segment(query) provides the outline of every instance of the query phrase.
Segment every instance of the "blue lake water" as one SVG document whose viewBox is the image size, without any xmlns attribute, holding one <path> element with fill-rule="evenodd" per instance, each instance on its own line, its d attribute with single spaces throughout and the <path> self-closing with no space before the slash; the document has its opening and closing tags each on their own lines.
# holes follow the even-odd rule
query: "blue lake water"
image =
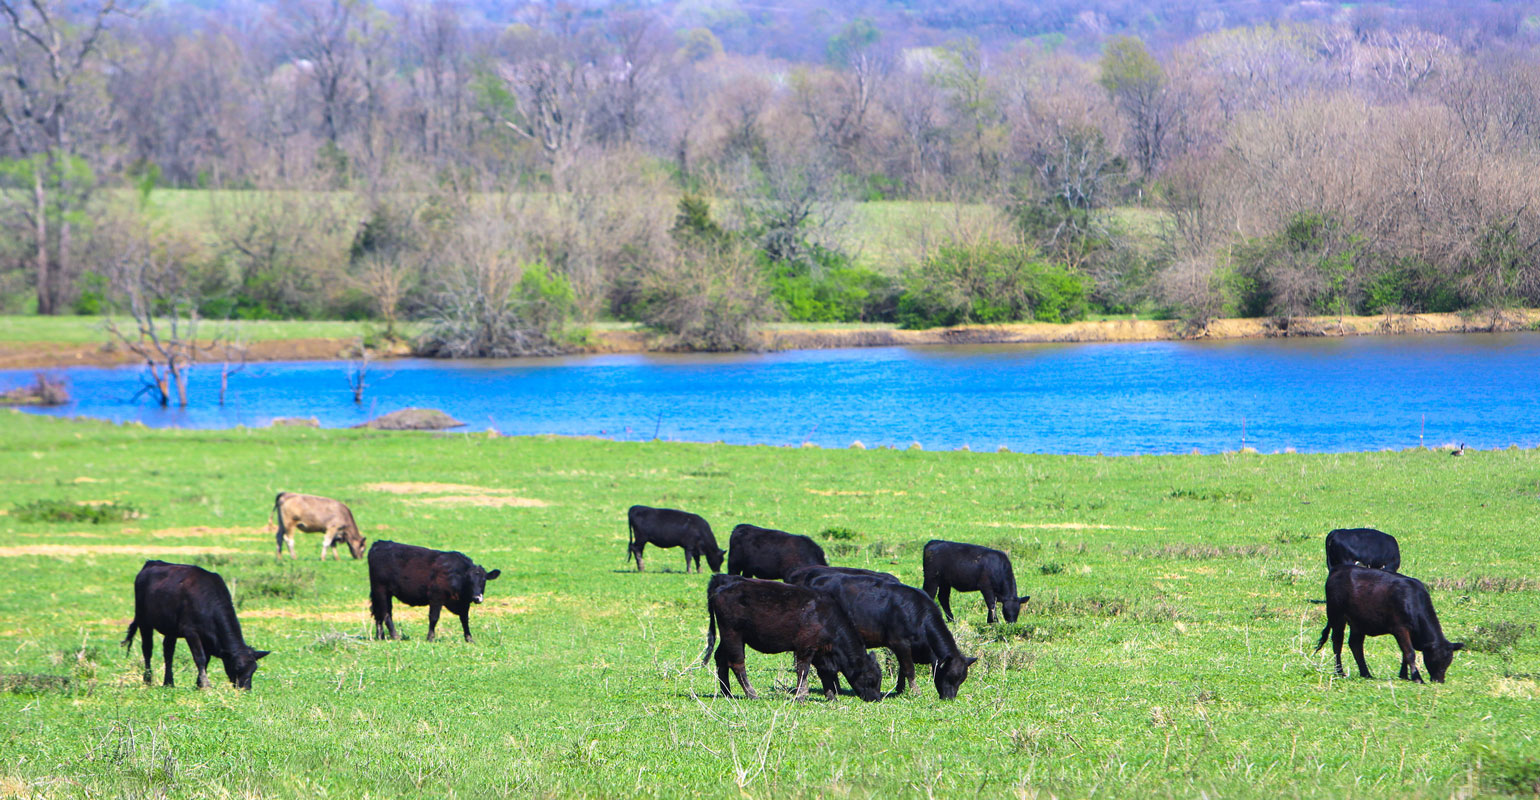
<svg viewBox="0 0 1540 800">
<path fill-rule="evenodd" d="M 199 366 L 192 373 L 188 409 L 164 409 L 135 394 L 141 385 L 138 368 L 71 368 L 48 371 L 67 377 L 75 402 L 35 413 L 135 421 L 156 427 L 216 428 L 264 425 L 277 416 L 317 417 L 325 427 L 347 426 L 408 406 L 438 408 L 468 423 L 467 431 L 493 428 L 505 434 L 556 434 L 761 444 L 843 447 L 859 439 L 864 445 L 989 450 L 1003 445 L 1020 452 L 1128 454 L 1234 450 L 1244 444 L 1268 452 L 1291 447 L 1307 452 L 1372 450 L 1416 446 L 1424 423 L 1426 445 L 1461 442 L 1476 448 L 1540 445 L 1540 334 L 850 349 L 753 354 L 595 356 L 507 361 L 392 361 L 373 364 L 363 405 L 354 405 L 341 363 L 309 362 L 256 363 L 231 378 L 228 404 L 217 406 L 219 367 Z M 29 371 L 0 371 L 0 390 L 32 381 Z"/>
</svg>

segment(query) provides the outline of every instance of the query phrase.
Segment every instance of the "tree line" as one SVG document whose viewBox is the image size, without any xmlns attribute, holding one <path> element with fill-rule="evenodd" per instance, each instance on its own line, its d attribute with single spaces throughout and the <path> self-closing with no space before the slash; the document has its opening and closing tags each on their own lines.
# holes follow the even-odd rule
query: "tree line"
<svg viewBox="0 0 1540 800">
<path fill-rule="evenodd" d="M 1540 304 L 1536 170 L 1540 163 L 1540 69 L 1528 20 L 1438 31 L 1386 9 L 1183 31 L 1180 36 L 993 37 L 917 45 L 860 16 L 843 23 L 802 61 L 726 50 L 711 27 L 676 27 L 657 10 L 530 8 L 513 24 L 494 24 L 449 2 L 378 6 L 364 0 L 294 0 L 207 15 L 119 4 L 0 1 L 0 310 L 49 314 L 128 310 L 209 318 L 323 317 L 427 320 L 419 351 L 447 356 L 550 352 L 581 345 L 588 323 L 636 320 L 697 348 L 744 348 L 762 321 L 887 321 L 913 327 L 1134 313 L 1187 319 L 1200 331 L 1210 318 L 1481 310 Z M 899 237 L 912 245 L 875 261 L 866 252 L 892 201 L 929 204 Z"/>
</svg>

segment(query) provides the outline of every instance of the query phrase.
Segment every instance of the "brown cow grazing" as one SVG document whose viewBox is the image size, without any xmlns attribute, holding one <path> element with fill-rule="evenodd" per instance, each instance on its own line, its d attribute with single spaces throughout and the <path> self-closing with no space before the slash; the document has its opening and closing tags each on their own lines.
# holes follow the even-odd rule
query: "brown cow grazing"
<svg viewBox="0 0 1540 800">
<path fill-rule="evenodd" d="M 280 559 L 286 542 L 291 557 L 295 557 L 293 532 L 297 530 L 313 533 L 325 533 L 321 545 L 321 557 L 324 561 L 328 553 L 336 556 L 334 545 L 339 534 L 344 538 L 355 560 L 365 555 L 365 539 L 360 533 L 350 509 L 340 501 L 313 495 L 280 492 L 275 497 L 274 512 L 277 518 L 277 555 Z"/>
<path fill-rule="evenodd" d="M 145 684 L 152 683 L 153 632 L 158 631 L 164 636 L 163 650 L 165 665 L 164 686 L 173 686 L 173 658 L 177 638 L 185 638 L 198 671 L 196 684 L 199 689 L 208 686 L 207 665 L 211 656 L 222 660 L 228 677 L 237 688 L 249 690 L 258 661 L 270 652 L 255 650 L 245 644 L 227 585 L 219 575 L 196 566 L 172 564 L 156 560 L 145 562 L 135 580 L 135 612 L 122 645 L 130 647 L 136 630 L 141 632 Z"/>
<path fill-rule="evenodd" d="M 804 587 L 722 574 L 714 575 L 708 586 L 708 614 L 710 621 L 704 666 L 716 642 L 719 622 L 723 633 L 715 654 L 720 693 L 731 698 L 727 671 L 732 670 L 748 699 L 758 698 L 747 677 L 744 658 L 746 645 L 764 653 L 793 652 L 797 677 L 796 700 L 806 700 L 809 672 L 815 657 L 843 675 L 858 695 L 867 702 L 880 699 L 880 668 L 867 652 L 859 634 L 834 597 Z"/>
<path fill-rule="evenodd" d="M 1334 567 L 1326 582 L 1327 612 L 1328 621 L 1314 650 L 1319 651 L 1331 635 L 1336 662 L 1336 675 L 1344 675 L 1341 658 L 1344 629 L 1349 623 L 1354 629 L 1348 641 L 1362 677 L 1372 678 L 1363 654 L 1363 641 L 1366 636 L 1394 635 L 1403 653 L 1399 678 L 1422 682 L 1416 663 L 1416 652 L 1421 650 L 1432 681 L 1442 683 L 1455 651 L 1463 648 L 1463 642 L 1449 642 L 1444 635 L 1425 586 L 1418 580 L 1387 571 L 1350 564 Z"/>
<path fill-rule="evenodd" d="M 426 641 L 433 641 L 441 609 L 445 607 L 460 618 L 465 642 L 473 641 L 468 622 L 469 606 L 482 603 L 486 582 L 500 577 L 500 570 L 487 571 L 460 552 L 444 551 L 380 540 L 368 552 L 368 564 L 371 592 L 371 609 L 376 625 L 375 638 L 383 640 L 387 628 L 391 639 L 400 639 L 393 621 L 392 597 L 410 606 L 429 605 L 429 625 Z"/>
</svg>

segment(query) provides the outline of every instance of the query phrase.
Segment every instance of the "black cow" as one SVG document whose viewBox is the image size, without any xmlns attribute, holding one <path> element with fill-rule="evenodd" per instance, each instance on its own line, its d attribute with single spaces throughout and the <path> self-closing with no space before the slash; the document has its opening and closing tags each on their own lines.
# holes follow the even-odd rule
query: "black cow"
<svg viewBox="0 0 1540 800">
<path fill-rule="evenodd" d="M 901 694 L 907 687 L 912 690 L 915 684 L 914 665 L 918 662 L 930 663 L 938 694 L 943 699 L 954 699 L 970 668 L 977 659 L 964 657 L 958 648 L 934 601 L 919 590 L 895 581 L 873 576 L 835 572 L 836 568 L 806 568 L 798 571 L 788 580 L 835 596 L 868 647 L 887 647 L 899 662 L 899 677 L 894 693 Z M 819 668 L 826 693 L 832 695 L 837 677 Z"/>
<path fill-rule="evenodd" d="M 784 582 L 800 585 L 807 585 L 810 580 L 818 576 L 832 574 L 869 577 L 889 582 L 903 584 L 897 576 L 888 573 L 858 568 L 814 565 L 795 569 L 784 578 Z"/>
<path fill-rule="evenodd" d="M 146 685 L 152 682 L 151 664 L 154 632 L 159 631 L 164 637 L 163 651 L 165 664 L 164 686 L 173 686 L 173 659 L 177 638 L 185 638 L 198 671 L 196 684 L 199 689 L 207 687 L 207 665 L 211 656 L 221 659 L 232 685 L 249 691 L 258 661 L 270 652 L 255 650 L 245 643 L 228 589 L 221 576 L 198 567 L 148 560 L 135 577 L 135 612 L 122 645 L 129 648 L 137 629 L 142 632 L 142 651 L 145 664 L 143 678 Z"/>
<path fill-rule="evenodd" d="M 1336 529 L 1329 532 L 1324 540 L 1329 571 L 1339 566 L 1356 563 L 1397 573 L 1400 565 L 1400 555 L 1397 541 L 1393 536 L 1372 528 L 1356 528 L 1352 529 Z"/>
<path fill-rule="evenodd" d="M 923 549 L 923 590 L 933 598 L 938 598 L 948 622 L 954 619 L 949 603 L 951 589 L 963 592 L 981 591 L 988 611 L 987 621 L 991 624 L 997 622 L 995 606 L 998 599 L 1005 622 L 1013 623 L 1017 620 L 1021 604 L 1029 601 L 1029 596 L 1016 596 L 1017 587 L 1009 556 L 1003 552 L 977 545 L 939 540 L 930 540 Z"/>
<path fill-rule="evenodd" d="M 1344 675 L 1341 658 L 1344 629 L 1349 623 L 1353 629 L 1349 642 L 1362 678 L 1372 678 L 1363 653 L 1363 641 L 1366 636 L 1394 635 L 1403 653 L 1399 678 L 1422 682 L 1416 663 L 1416 652 L 1421 650 L 1432 681 L 1442 683 L 1455 651 L 1463 648 L 1463 642 L 1449 642 L 1444 635 L 1425 586 L 1418 580 L 1391 572 L 1349 564 L 1333 568 L 1326 582 L 1327 622 L 1315 649 L 1317 653 L 1331 635 L 1336 662 L 1336 675 Z"/>
<path fill-rule="evenodd" d="M 689 573 L 692 559 L 696 572 L 700 572 L 700 559 L 704 555 L 714 572 L 719 572 L 726 552 L 718 547 L 711 528 L 704 518 L 696 514 L 678 510 L 635 505 L 628 509 L 628 556 L 635 559 L 638 572 L 643 571 L 643 549 L 649 543 L 661 548 L 682 547 L 685 553 L 685 572 Z"/>
<path fill-rule="evenodd" d="M 486 571 L 461 552 L 436 550 L 382 540 L 376 542 L 368 551 L 368 565 L 371 590 L 371 609 L 375 622 L 375 638 L 383 639 L 387 627 L 391 639 L 400 639 L 393 621 L 392 597 L 410 606 L 429 605 L 429 626 L 426 639 L 433 642 L 441 608 L 446 608 L 460 618 L 466 643 L 473 641 L 468 622 L 469 606 L 482 603 L 486 582 L 500 577 L 500 570 Z"/>
<path fill-rule="evenodd" d="M 721 643 L 714 652 L 721 695 L 732 697 L 727 678 L 731 668 L 746 696 L 752 700 L 758 696 L 748 681 L 745 665 L 745 645 L 764 653 L 793 652 L 797 676 L 796 698 L 803 701 L 807 696 L 808 672 L 815 659 L 826 663 L 822 669 L 841 672 L 863 701 L 880 700 L 880 668 L 867 651 L 858 632 L 835 599 L 826 593 L 783 583 L 715 574 L 708 585 L 708 640 L 703 665 L 709 660 L 721 624 Z"/>
<path fill-rule="evenodd" d="M 782 579 L 797 569 L 807 566 L 828 566 L 822 548 L 809 537 L 740 523 L 731 531 L 727 573 L 751 578 Z"/>
</svg>

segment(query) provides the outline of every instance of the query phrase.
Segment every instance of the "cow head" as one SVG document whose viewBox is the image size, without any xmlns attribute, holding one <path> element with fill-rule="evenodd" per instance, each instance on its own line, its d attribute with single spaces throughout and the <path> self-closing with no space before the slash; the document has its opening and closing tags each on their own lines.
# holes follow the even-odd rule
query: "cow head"
<svg viewBox="0 0 1540 800">
<path fill-rule="evenodd" d="M 934 681 L 940 698 L 946 700 L 955 699 L 962 683 L 966 680 L 969 667 L 976 662 L 977 658 L 964 658 L 959 655 L 948 657 L 943 659 L 933 667 Z"/>
<path fill-rule="evenodd" d="M 486 581 L 497 579 L 500 575 L 500 569 L 494 570 L 488 573 L 480 565 L 473 565 L 466 573 L 461 591 L 461 596 L 470 602 L 480 604 L 483 600 Z"/>
<path fill-rule="evenodd" d="M 881 700 L 881 670 L 876 659 L 868 652 L 863 650 L 863 656 L 841 670 L 854 691 L 862 700 L 870 702 Z"/>
<path fill-rule="evenodd" d="M 240 689 L 247 690 L 252 689 L 252 678 L 258 666 L 256 662 L 270 653 L 270 651 L 255 650 L 246 647 L 223 660 L 226 672 L 233 685 Z"/>
<path fill-rule="evenodd" d="M 366 548 L 366 539 L 355 529 L 349 530 L 345 536 L 345 540 L 354 560 L 364 558 Z"/>
<path fill-rule="evenodd" d="M 1443 683 L 1448 668 L 1451 664 L 1454 652 L 1464 648 L 1463 642 L 1450 642 L 1446 641 L 1435 645 L 1423 651 L 1424 660 L 1432 682 Z"/>
<path fill-rule="evenodd" d="M 1006 623 L 1015 623 L 1018 618 L 1021 605 L 1027 602 L 1031 596 L 1009 597 L 1002 601 L 1002 614 Z"/>
<path fill-rule="evenodd" d="M 712 550 L 708 550 L 705 554 L 707 560 L 714 573 L 719 572 L 727 551 L 719 548 L 713 548 Z"/>
</svg>

